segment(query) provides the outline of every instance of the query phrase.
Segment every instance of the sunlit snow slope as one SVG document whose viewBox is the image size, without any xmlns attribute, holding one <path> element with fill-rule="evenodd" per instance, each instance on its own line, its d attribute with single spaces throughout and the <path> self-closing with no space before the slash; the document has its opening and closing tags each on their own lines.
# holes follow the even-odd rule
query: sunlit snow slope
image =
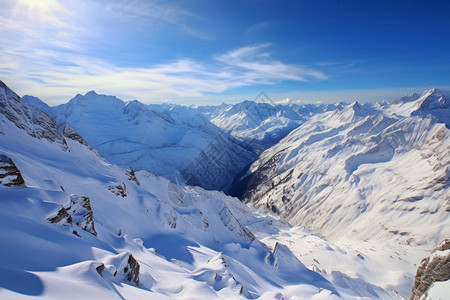
<svg viewBox="0 0 450 300">
<path fill-rule="evenodd" d="M 361 105 L 356 102 L 342 109 L 314 116 L 273 147 L 264 152 L 258 160 L 250 166 L 249 171 L 238 178 L 243 200 L 256 206 L 281 215 L 293 224 L 305 226 L 335 241 L 341 238 L 348 238 L 360 240 L 394 240 L 400 243 L 433 247 L 444 238 L 450 236 L 450 208 L 449 187 L 450 163 L 449 98 L 446 93 L 438 90 L 431 90 L 419 95 L 404 98 L 390 105 Z"/>
</svg>

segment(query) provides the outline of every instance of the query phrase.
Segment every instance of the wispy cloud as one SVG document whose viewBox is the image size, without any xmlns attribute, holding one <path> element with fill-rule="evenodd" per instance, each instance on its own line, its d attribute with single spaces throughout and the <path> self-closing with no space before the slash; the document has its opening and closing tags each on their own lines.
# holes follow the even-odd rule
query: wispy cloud
<svg viewBox="0 0 450 300">
<path fill-rule="evenodd" d="M 258 83 L 271 84 L 285 80 L 302 81 L 308 81 L 316 79 L 326 79 L 327 77 L 320 71 L 302 66 L 290 64 L 286 64 L 276 60 L 272 59 L 272 54 L 268 51 L 271 45 L 270 43 L 260 44 L 261 45 L 243 47 L 236 49 L 215 57 L 217 60 L 231 67 L 245 71 L 245 75 L 248 79 L 248 83 Z"/>
<path fill-rule="evenodd" d="M 257 84 L 274 84 L 284 80 L 304 81 L 308 76 L 319 80 L 326 77 L 320 72 L 274 61 L 260 52 L 250 51 L 248 46 L 217 57 L 215 63 L 207 63 L 186 59 L 182 59 L 169 63 L 139 68 L 121 67 L 91 57 L 68 53 L 62 53 L 48 50 L 44 51 L 34 51 L 26 55 L 22 53 L 8 51 L 0 54 L 0 63 L 9 68 L 1 68 L 0 77 L 17 82 L 27 83 L 19 87 L 21 92 L 34 94 L 50 102 L 61 102 L 78 93 L 94 89 L 101 92 L 109 93 L 120 96 L 126 99 L 137 98 L 146 102 L 159 101 L 167 99 L 177 100 L 183 98 L 204 97 L 204 93 L 221 93 L 232 88 Z M 16 70 L 28 70 L 20 73 Z"/>
<path fill-rule="evenodd" d="M 21 94 L 33 94 L 52 104 L 65 102 L 76 94 L 92 90 L 116 95 L 126 99 L 137 98 L 145 102 L 151 102 L 167 100 L 178 101 L 182 99 L 204 98 L 206 94 L 223 92 L 233 88 L 259 84 L 275 84 L 286 80 L 297 81 L 324 80 L 326 76 L 318 70 L 291 64 L 287 64 L 273 58 L 272 47 L 269 43 L 238 48 L 219 54 L 210 56 L 201 61 L 187 58 L 180 58 L 161 64 L 153 64 L 140 67 L 130 67 L 118 64 L 90 50 L 91 43 L 101 43 L 113 38 L 108 36 L 108 22 L 115 20 L 115 26 L 130 22 L 142 23 L 155 22 L 156 30 L 161 23 L 177 26 L 182 30 L 189 31 L 187 19 L 193 17 L 190 13 L 176 7 L 163 5 L 158 2 L 137 0 L 129 2 L 100 0 L 92 1 L 66 1 L 64 7 L 57 5 L 50 8 L 44 15 L 12 0 L 5 0 L 7 9 L 0 13 L 0 35 L 2 39 L 0 46 L 0 78 Z M 106 25 L 100 27 L 93 23 L 105 21 Z M 94 18 L 100 9 L 107 12 Z M 152 28 L 147 24 L 142 28 Z"/>
</svg>

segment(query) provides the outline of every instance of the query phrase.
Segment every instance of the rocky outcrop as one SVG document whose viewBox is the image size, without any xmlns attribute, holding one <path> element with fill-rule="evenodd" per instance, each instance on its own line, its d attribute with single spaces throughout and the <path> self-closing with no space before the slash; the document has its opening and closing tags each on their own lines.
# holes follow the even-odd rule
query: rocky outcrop
<svg viewBox="0 0 450 300">
<path fill-rule="evenodd" d="M 115 278 L 115 281 L 121 281 L 119 282 L 127 281 L 136 286 L 140 286 L 139 274 L 140 270 L 140 265 L 131 253 L 127 252 L 123 252 L 119 254 L 106 260 L 96 267 L 96 270 L 99 275 L 104 278 L 105 272 L 108 272 L 111 276 Z"/>
<path fill-rule="evenodd" d="M 120 196 L 125 197 L 128 195 L 127 190 L 125 183 L 123 183 L 119 185 L 114 185 L 108 186 L 108 190 L 109 190 L 114 194 L 117 196 Z"/>
<path fill-rule="evenodd" d="M 90 203 L 90 198 L 85 196 L 71 195 L 70 198 L 70 205 L 66 207 L 63 206 L 58 212 L 56 216 L 47 219 L 52 223 L 56 223 L 61 224 L 64 226 L 69 226 L 73 229 L 73 233 L 78 236 L 80 236 L 74 227 L 74 225 L 83 230 L 97 236 L 94 223 L 93 212 Z"/>
<path fill-rule="evenodd" d="M 5 155 L 0 155 L 0 184 L 7 186 L 25 186 L 25 183 L 20 171 L 9 157 Z"/>
<path fill-rule="evenodd" d="M 64 136 L 72 140 L 76 141 L 81 144 L 89 147 L 88 143 L 84 140 L 82 136 L 71 126 L 67 123 L 63 123 L 60 128 L 61 128 L 61 131 Z"/>
<path fill-rule="evenodd" d="M 133 256 L 132 254 L 129 254 L 127 264 L 124 268 L 123 270 L 127 280 L 137 286 L 139 286 L 139 274 L 140 266 L 139 264 Z"/>
<path fill-rule="evenodd" d="M 126 174 L 128 178 L 128 180 L 133 181 L 139 186 L 140 186 L 140 182 L 139 182 L 133 169 L 129 168 L 130 169 L 126 170 Z"/>
<path fill-rule="evenodd" d="M 437 248 L 435 252 L 429 257 L 423 259 L 419 266 L 415 277 L 415 281 L 412 292 L 411 300 L 416 300 L 421 299 L 425 294 L 425 299 L 426 297 L 427 291 L 431 286 L 434 282 L 441 281 L 446 281 L 450 279 L 450 239 L 446 238 Z"/>
<path fill-rule="evenodd" d="M 112 274 L 116 278 L 121 281 L 125 280 L 137 286 L 141 285 L 140 284 L 139 277 L 140 265 L 131 253 L 124 252 L 113 258 L 110 265 L 107 264 L 106 267 Z"/>
</svg>

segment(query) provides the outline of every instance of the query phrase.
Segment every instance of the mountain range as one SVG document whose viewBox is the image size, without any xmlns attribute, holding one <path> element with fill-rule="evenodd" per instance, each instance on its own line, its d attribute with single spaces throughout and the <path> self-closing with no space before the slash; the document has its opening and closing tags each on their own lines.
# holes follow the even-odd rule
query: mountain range
<svg viewBox="0 0 450 300">
<path fill-rule="evenodd" d="M 442 259 L 429 259 L 419 274 L 423 277 L 427 269 L 444 270 L 450 250 L 445 247 L 436 248 L 441 240 L 450 236 L 449 161 L 449 93 L 434 89 L 390 103 L 317 105 L 278 105 L 248 101 L 236 104 L 205 107 L 170 105 L 146 105 L 135 100 L 126 102 L 114 97 L 91 92 L 76 96 L 65 104 L 53 107 L 32 96 L 20 97 L 0 81 L 0 240 L 0 298 L 19 299 L 34 296 L 55 299 L 87 298 L 116 299 L 207 299 L 291 299 L 394 299 L 431 292 L 435 298 L 449 290 L 446 275 L 435 277 L 424 287 L 413 290 L 417 265 L 434 250 Z M 225 195 L 224 191 L 241 199 Z"/>
</svg>

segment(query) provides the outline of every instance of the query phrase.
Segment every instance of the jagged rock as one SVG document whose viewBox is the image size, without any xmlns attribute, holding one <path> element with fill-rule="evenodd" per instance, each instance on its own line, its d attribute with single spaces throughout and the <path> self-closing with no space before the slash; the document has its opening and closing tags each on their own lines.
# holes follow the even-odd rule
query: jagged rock
<svg viewBox="0 0 450 300">
<path fill-rule="evenodd" d="M 97 236 L 94 223 L 93 212 L 90 203 L 90 198 L 85 196 L 71 195 L 70 198 L 70 205 L 66 207 L 63 207 L 60 209 L 55 217 L 47 218 L 52 223 L 60 223 L 64 226 L 68 224 L 73 228 L 74 223 L 78 227 L 85 231 Z M 74 234 L 78 235 L 75 230 L 73 230 Z"/>
<path fill-rule="evenodd" d="M 114 194 L 117 196 L 119 196 L 126 197 L 128 193 L 127 192 L 127 191 L 125 183 L 120 184 L 122 185 L 108 186 L 108 190 L 109 190 Z"/>
<path fill-rule="evenodd" d="M 421 299 L 425 294 L 425 299 L 427 291 L 434 282 L 441 281 L 446 281 L 450 279 L 450 251 L 448 251 L 450 248 L 450 239 L 446 238 L 437 248 L 435 252 L 429 257 L 423 259 L 418 267 L 412 292 L 410 300 L 416 300 Z"/>
<path fill-rule="evenodd" d="M 436 249 L 438 251 L 442 251 L 449 250 L 450 248 L 450 238 L 445 238 Z"/>
<path fill-rule="evenodd" d="M 9 157 L 5 155 L 0 155 L 0 184 L 7 186 L 25 186 L 25 183 L 20 171 Z"/>
<path fill-rule="evenodd" d="M 63 220 L 65 220 L 65 222 L 71 225 L 73 224 L 73 221 L 71 216 L 68 212 L 66 208 L 62 207 L 58 212 L 56 216 L 48 219 L 51 223 L 59 223 Z M 69 208 L 70 210 L 70 207 Z"/>
<path fill-rule="evenodd" d="M 133 169 L 129 168 L 131 169 L 126 170 L 126 175 L 128 176 L 128 180 L 133 181 L 139 186 L 140 186 L 140 183 L 137 178 Z"/>
<path fill-rule="evenodd" d="M 112 266 L 107 266 L 107 267 L 114 277 L 118 278 L 120 280 L 124 279 L 137 286 L 141 285 L 140 284 L 139 277 L 140 266 L 136 259 L 135 259 L 131 253 L 125 252 L 115 257 L 112 262 Z"/>
<path fill-rule="evenodd" d="M 60 144 L 63 149 L 67 151 L 67 145 L 65 140 L 59 131 L 54 120 L 44 112 L 22 101 L 18 95 L 10 89 L 0 80 L 0 121 L 2 118 L 1 114 L 8 120 L 14 124 L 19 128 L 23 130 L 33 137 L 46 139 L 50 141 Z"/>
<path fill-rule="evenodd" d="M 124 272 L 128 281 L 138 286 L 139 284 L 139 274 L 140 266 L 138 262 L 135 259 L 132 254 L 129 254 L 127 266 L 124 268 Z"/>
<path fill-rule="evenodd" d="M 96 267 L 96 271 L 100 274 L 99 275 L 103 277 L 103 270 L 105 269 L 105 265 L 102 263 L 100 266 Z"/>
</svg>

